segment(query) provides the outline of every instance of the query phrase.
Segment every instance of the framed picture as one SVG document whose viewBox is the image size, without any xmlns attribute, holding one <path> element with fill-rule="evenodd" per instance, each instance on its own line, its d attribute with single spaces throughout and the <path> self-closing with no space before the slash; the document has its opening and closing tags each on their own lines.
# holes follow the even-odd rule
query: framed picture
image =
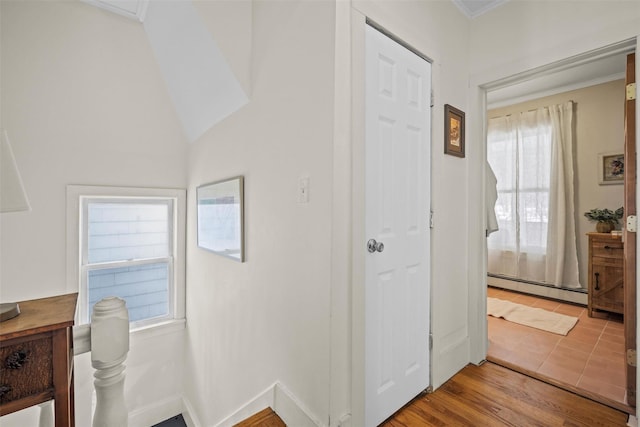
<svg viewBox="0 0 640 427">
<path fill-rule="evenodd" d="M 244 263 L 244 213 L 243 209 L 244 187 L 244 180 L 243 176 L 239 176 L 225 180 L 202 185 L 197 188 L 197 241 L 199 247 Z"/>
<path fill-rule="evenodd" d="M 445 127 L 444 135 L 445 139 L 444 153 L 463 158 L 465 157 L 465 113 L 462 111 L 450 105 L 446 104 L 444 107 Z"/>
<path fill-rule="evenodd" d="M 624 182 L 624 154 L 620 152 L 613 152 L 611 153 L 603 153 L 598 155 L 598 176 L 600 185 L 623 184 Z"/>
</svg>

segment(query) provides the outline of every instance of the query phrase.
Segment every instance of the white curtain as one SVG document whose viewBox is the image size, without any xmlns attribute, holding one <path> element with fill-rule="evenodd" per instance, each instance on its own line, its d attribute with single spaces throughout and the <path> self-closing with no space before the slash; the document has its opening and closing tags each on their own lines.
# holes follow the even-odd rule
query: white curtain
<svg viewBox="0 0 640 427">
<path fill-rule="evenodd" d="M 497 178 L 498 200 L 495 208 L 500 230 L 488 238 L 489 259 L 488 271 L 493 274 L 566 287 L 579 287 L 574 214 L 572 128 L 573 102 L 489 120 L 488 135 L 488 160 Z"/>
</svg>

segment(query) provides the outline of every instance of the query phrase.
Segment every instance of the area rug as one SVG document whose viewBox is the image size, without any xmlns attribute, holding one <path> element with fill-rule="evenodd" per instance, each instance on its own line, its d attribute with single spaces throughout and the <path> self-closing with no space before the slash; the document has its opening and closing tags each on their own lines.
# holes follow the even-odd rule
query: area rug
<svg viewBox="0 0 640 427">
<path fill-rule="evenodd" d="M 561 314 L 538 308 L 531 307 L 524 305 L 489 297 L 487 300 L 487 310 L 488 314 L 494 317 L 500 317 L 512 322 L 558 334 L 565 335 L 574 327 L 578 320 L 578 318 Z"/>
</svg>

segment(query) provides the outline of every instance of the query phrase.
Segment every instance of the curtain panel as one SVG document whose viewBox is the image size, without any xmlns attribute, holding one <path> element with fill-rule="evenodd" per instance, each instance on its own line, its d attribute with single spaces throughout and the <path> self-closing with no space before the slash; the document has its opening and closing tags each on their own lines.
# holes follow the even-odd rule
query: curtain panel
<svg viewBox="0 0 640 427">
<path fill-rule="evenodd" d="M 494 118 L 489 121 L 487 151 L 488 161 L 497 178 L 498 199 L 495 208 L 499 229 L 488 238 L 488 272 L 493 274 L 558 286 L 574 288 L 579 288 L 574 209 L 573 144 L 573 102 L 568 102 L 518 114 Z"/>
</svg>

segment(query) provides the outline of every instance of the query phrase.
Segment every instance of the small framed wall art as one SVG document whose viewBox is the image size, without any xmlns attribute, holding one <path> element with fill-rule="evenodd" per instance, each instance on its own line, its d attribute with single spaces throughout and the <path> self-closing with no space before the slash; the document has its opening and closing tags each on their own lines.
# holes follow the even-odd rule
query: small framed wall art
<svg viewBox="0 0 640 427">
<path fill-rule="evenodd" d="M 444 107 L 445 127 L 444 133 L 445 139 L 444 153 L 447 154 L 463 158 L 465 157 L 465 113 L 462 111 L 446 103 Z"/>
<path fill-rule="evenodd" d="M 609 153 L 602 153 L 598 155 L 598 179 L 600 185 L 623 184 L 624 182 L 624 165 L 625 161 L 623 152 L 613 152 Z"/>
<path fill-rule="evenodd" d="M 197 236 L 198 246 L 215 253 L 241 262 L 245 261 L 244 246 L 244 180 L 243 175 L 225 180 L 202 185 L 197 188 Z"/>
</svg>

